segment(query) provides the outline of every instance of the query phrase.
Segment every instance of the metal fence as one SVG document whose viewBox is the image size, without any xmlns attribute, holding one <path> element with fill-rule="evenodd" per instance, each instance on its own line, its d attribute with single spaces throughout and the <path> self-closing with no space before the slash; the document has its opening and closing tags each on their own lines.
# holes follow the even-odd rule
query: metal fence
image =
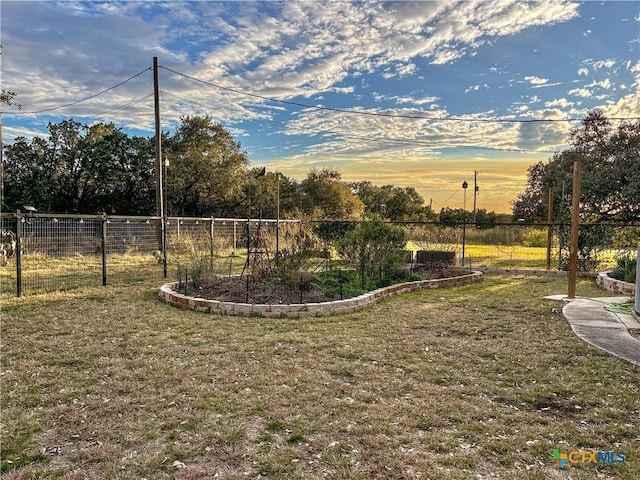
<svg viewBox="0 0 640 480">
<path fill-rule="evenodd" d="M 539 224 L 535 225 L 518 223 L 508 224 L 460 224 L 448 226 L 437 224 L 414 223 L 403 225 L 406 229 L 410 247 L 419 250 L 453 251 L 458 264 L 475 268 L 519 269 L 526 270 L 568 270 L 571 224 Z M 640 240 L 640 225 L 594 224 L 581 224 L 579 231 L 579 270 L 584 271 L 602 271 L 614 267 L 619 259 L 626 257 L 635 257 L 635 250 Z"/>
<path fill-rule="evenodd" d="M 168 217 L 166 224 L 166 247 L 163 252 L 162 218 L 87 215 L 22 214 L 0 214 L 0 294 L 5 295 L 20 295 L 59 291 L 83 286 L 129 284 L 146 279 L 176 279 L 180 269 L 205 260 L 214 272 L 228 274 L 242 272 L 253 240 L 260 226 L 264 250 L 270 254 L 299 251 L 301 241 L 314 243 L 316 250 L 331 250 L 331 246 L 317 236 L 317 223 L 293 220 L 202 218 Z M 539 269 L 566 270 L 569 256 L 569 225 L 532 225 L 514 224 L 492 225 L 444 225 L 433 223 L 405 223 L 397 224 L 406 230 L 407 249 L 415 252 L 420 250 L 453 252 L 457 264 L 472 268 Z M 582 245 L 590 245 L 581 249 L 581 270 L 596 271 L 612 268 L 620 257 L 635 255 L 640 237 L 640 225 L 580 225 Z"/>
<path fill-rule="evenodd" d="M 250 240 L 260 224 L 271 252 L 285 248 L 299 222 L 290 220 L 252 219 L 189 218 L 169 217 L 166 223 L 166 257 L 163 250 L 161 217 L 139 217 L 55 214 L 4 214 L 0 214 L 0 294 L 5 295 L 23 295 L 66 290 L 83 286 L 127 284 L 151 278 L 175 278 L 179 265 L 193 263 L 206 257 L 220 269 L 236 271 L 242 268 Z"/>
</svg>

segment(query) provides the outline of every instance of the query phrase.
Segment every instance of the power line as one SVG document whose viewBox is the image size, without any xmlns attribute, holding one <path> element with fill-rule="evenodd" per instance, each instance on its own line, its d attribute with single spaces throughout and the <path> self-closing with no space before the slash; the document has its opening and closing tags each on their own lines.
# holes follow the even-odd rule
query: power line
<svg viewBox="0 0 640 480">
<path fill-rule="evenodd" d="M 252 93 L 216 84 L 179 72 L 167 67 L 159 66 L 161 68 L 183 77 L 212 87 L 242 95 L 274 102 L 305 108 L 336 112 L 350 114 L 380 117 L 411 119 L 441 121 L 477 123 L 537 123 L 580 122 L 585 119 L 579 118 L 553 119 L 508 119 L 504 118 L 490 119 L 473 118 L 451 117 L 432 117 L 417 115 L 391 114 L 358 110 L 344 109 L 307 104 L 299 102 L 289 101 Z M 637 120 L 640 117 L 613 117 L 608 120 L 615 121 Z"/>
<path fill-rule="evenodd" d="M 102 116 L 110 114 L 119 112 L 129 107 L 136 105 L 149 98 L 153 96 L 153 93 L 150 93 L 119 107 L 117 107 L 102 113 L 94 115 L 97 116 Z"/>
<path fill-rule="evenodd" d="M 71 106 L 78 104 L 97 97 L 122 85 L 123 85 L 150 70 L 151 70 L 151 66 L 138 73 L 119 83 L 97 93 L 73 102 L 45 109 L 34 111 L 24 111 L 11 113 L 14 115 L 27 114 L 37 114 L 52 111 Z"/>
</svg>

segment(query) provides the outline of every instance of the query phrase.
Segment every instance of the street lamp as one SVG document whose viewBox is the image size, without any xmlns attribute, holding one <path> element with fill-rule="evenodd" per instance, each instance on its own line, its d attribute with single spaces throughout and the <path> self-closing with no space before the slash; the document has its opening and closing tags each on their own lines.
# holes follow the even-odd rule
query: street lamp
<svg viewBox="0 0 640 480">
<path fill-rule="evenodd" d="M 463 209 L 465 213 L 466 211 L 466 192 L 468 187 L 468 183 L 465 181 L 463 181 L 462 186 L 464 193 L 464 198 Z"/>
</svg>

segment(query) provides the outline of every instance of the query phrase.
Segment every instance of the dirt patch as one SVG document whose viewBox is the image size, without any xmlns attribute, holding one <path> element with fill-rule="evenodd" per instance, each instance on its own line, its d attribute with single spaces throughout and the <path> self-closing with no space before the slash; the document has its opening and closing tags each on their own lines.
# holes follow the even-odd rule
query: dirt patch
<svg viewBox="0 0 640 480">
<path fill-rule="evenodd" d="M 629 329 L 629 334 L 630 332 L 631 336 L 638 340 L 640 340 L 640 329 Z"/>
<path fill-rule="evenodd" d="M 323 292 L 306 282 L 301 289 L 288 283 L 274 280 L 257 280 L 250 277 L 243 276 L 241 277 L 223 277 L 212 279 L 195 293 L 199 297 L 207 299 L 240 303 L 263 304 L 289 304 L 322 302 L 338 300 L 340 296 Z"/>
<path fill-rule="evenodd" d="M 207 299 L 229 302 L 257 304 L 290 304 L 326 302 L 349 298 L 358 295 L 363 292 L 350 293 L 349 289 L 345 288 L 342 294 L 334 292 L 323 291 L 322 287 L 307 273 L 302 282 L 284 279 L 270 278 L 258 279 L 244 276 L 224 277 L 219 277 L 211 279 L 196 291 L 187 292 L 188 294 Z M 439 266 L 415 265 L 406 269 L 412 273 L 414 280 L 417 275 L 423 279 L 432 279 L 447 278 L 468 273 L 468 270 Z"/>
</svg>

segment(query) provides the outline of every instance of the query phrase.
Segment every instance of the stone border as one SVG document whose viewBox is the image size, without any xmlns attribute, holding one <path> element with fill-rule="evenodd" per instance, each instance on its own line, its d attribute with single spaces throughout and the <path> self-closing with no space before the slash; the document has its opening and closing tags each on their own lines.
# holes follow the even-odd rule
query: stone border
<svg viewBox="0 0 640 480">
<path fill-rule="evenodd" d="M 596 284 L 606 291 L 631 297 L 635 296 L 635 292 L 636 288 L 635 284 L 626 282 L 609 277 L 609 271 L 599 273 L 596 279 Z"/>
<path fill-rule="evenodd" d="M 372 305 L 383 299 L 392 295 L 409 292 L 436 288 L 461 286 L 469 284 L 483 282 L 483 272 L 473 271 L 468 274 L 447 278 L 400 283 L 368 292 L 359 296 L 347 299 L 329 302 L 297 304 L 253 304 L 226 302 L 186 296 L 175 291 L 178 282 L 168 283 L 161 286 L 159 294 L 160 300 L 170 305 L 174 305 L 185 309 L 214 314 L 247 316 L 252 315 L 268 317 L 296 317 L 319 316 L 353 312 Z"/>
</svg>

